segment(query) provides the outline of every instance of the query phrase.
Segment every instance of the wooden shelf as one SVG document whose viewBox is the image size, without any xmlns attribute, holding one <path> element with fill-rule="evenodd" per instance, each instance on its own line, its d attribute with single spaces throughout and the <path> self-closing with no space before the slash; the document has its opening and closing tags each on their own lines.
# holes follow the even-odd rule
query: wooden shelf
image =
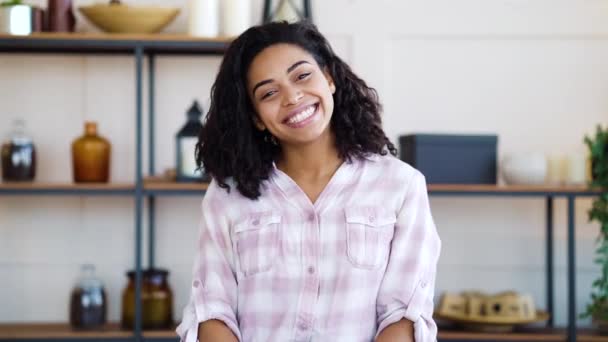
<svg viewBox="0 0 608 342">
<path fill-rule="evenodd" d="M 132 184 L 110 183 L 50 183 L 28 182 L 0 182 L 0 194 L 5 195 L 132 195 L 134 192 L 134 187 Z"/>
<path fill-rule="evenodd" d="M 545 328 L 527 329 L 520 332 L 506 333 L 488 333 L 444 330 L 439 328 L 438 341 L 519 341 L 557 341 L 564 342 L 568 339 L 565 329 L 559 328 Z M 580 329 L 577 335 L 577 342 L 608 342 L 608 336 L 602 336 L 593 330 L 587 329 Z"/>
<path fill-rule="evenodd" d="M 122 339 L 134 337 L 133 331 L 122 329 L 119 323 L 110 323 L 99 329 L 87 331 L 74 330 L 68 323 L 41 323 L 39 324 L 0 324 L 0 340 L 19 339 L 88 339 L 92 338 L 101 339 Z M 143 332 L 144 337 L 149 338 L 169 339 L 173 338 L 177 339 L 177 335 L 174 330 L 147 330 Z"/>
<path fill-rule="evenodd" d="M 146 194 L 153 195 L 203 195 L 207 189 L 209 184 L 207 183 L 186 183 L 178 182 L 156 177 L 148 177 L 144 179 L 144 190 Z"/>
<path fill-rule="evenodd" d="M 99 339 L 128 339 L 134 336 L 133 331 L 121 329 L 119 323 L 111 323 L 98 330 L 92 331 L 80 331 L 74 330 L 66 323 L 42 323 L 40 324 L 0 324 L 0 340 L 63 339 L 70 339 L 81 340 L 94 338 Z M 566 334 L 564 329 L 558 329 L 540 328 L 511 333 L 481 333 L 440 329 L 438 337 L 439 341 L 559 341 L 566 341 Z M 144 331 L 143 336 L 147 339 L 178 339 L 174 329 L 170 330 Z M 583 342 L 608 342 L 608 336 L 600 336 L 589 330 L 581 329 L 576 341 Z"/>
<path fill-rule="evenodd" d="M 602 192 L 598 189 L 591 189 L 586 186 L 580 185 L 565 186 L 547 185 L 499 185 L 477 184 L 429 184 L 428 189 L 429 193 L 440 194 L 466 194 L 509 195 L 566 195 L 589 196 L 597 195 Z"/>
<path fill-rule="evenodd" d="M 184 34 L 119 34 L 97 33 L 50 33 L 42 32 L 24 36 L 16 35 L 0 34 L 0 52 L 11 52 L 26 53 L 30 52 L 65 53 L 123 53 L 130 54 L 134 53 L 136 47 L 142 47 L 145 53 L 166 54 L 206 54 L 219 55 L 223 54 L 233 37 L 203 38 L 189 36 Z"/>
</svg>

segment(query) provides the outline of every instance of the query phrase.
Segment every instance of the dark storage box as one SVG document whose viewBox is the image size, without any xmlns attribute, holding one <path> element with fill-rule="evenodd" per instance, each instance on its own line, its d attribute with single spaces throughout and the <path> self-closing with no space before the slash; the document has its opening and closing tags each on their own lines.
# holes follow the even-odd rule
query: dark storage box
<svg viewBox="0 0 608 342">
<path fill-rule="evenodd" d="M 436 184 L 496 184 L 497 146 L 497 135 L 456 135 L 434 134 L 414 134 L 401 136 L 399 140 L 400 146 L 400 158 L 417 169 L 425 175 L 427 183 Z"/>
</svg>

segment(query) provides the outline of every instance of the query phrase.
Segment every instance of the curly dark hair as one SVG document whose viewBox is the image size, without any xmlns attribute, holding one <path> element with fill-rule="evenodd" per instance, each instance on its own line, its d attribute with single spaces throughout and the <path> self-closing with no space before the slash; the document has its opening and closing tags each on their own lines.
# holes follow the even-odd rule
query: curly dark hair
<svg viewBox="0 0 608 342">
<path fill-rule="evenodd" d="M 281 148 L 268 137 L 268 131 L 263 132 L 255 127 L 254 119 L 257 115 L 247 92 L 247 72 L 254 58 L 264 49 L 275 44 L 284 43 L 296 45 L 311 54 L 322 70 L 327 70 L 335 82 L 334 109 L 330 126 L 340 158 L 349 161 L 353 158 L 363 158 L 369 154 L 397 155 L 397 150 L 384 133 L 381 122 L 381 108 L 376 91 L 354 74 L 350 67 L 335 54 L 329 43 L 311 22 L 303 21 L 297 23 L 277 22 L 251 27 L 231 43 L 225 54 L 211 92 L 211 104 L 196 147 L 197 165 L 217 181 L 219 186 L 230 191 L 230 187 L 226 182 L 231 176 L 238 191 L 247 198 L 256 199 L 261 195 L 260 189 L 262 182 L 268 179 Z"/>
</svg>

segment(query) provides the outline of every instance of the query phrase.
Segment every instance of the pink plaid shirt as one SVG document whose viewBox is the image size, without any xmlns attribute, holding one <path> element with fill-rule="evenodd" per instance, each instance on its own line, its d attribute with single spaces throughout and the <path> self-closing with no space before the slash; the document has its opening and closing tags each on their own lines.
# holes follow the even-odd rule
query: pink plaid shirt
<svg viewBox="0 0 608 342">
<path fill-rule="evenodd" d="M 203 201 L 199 245 L 194 267 L 190 301 L 184 311 L 183 320 L 177 330 L 183 342 L 196 342 L 199 322 L 214 319 L 222 320 L 241 341 L 330 341 L 335 342 L 372 341 L 383 328 L 404 318 L 414 322 L 415 341 L 436 341 L 437 327 L 432 317 L 435 276 L 441 244 L 431 215 L 424 176 L 412 167 L 391 156 L 374 155 L 365 159 L 342 163 L 314 205 L 291 178 L 276 168 L 263 188 L 261 197 L 256 201 L 245 198 L 233 186 L 229 194 L 212 181 Z"/>
</svg>

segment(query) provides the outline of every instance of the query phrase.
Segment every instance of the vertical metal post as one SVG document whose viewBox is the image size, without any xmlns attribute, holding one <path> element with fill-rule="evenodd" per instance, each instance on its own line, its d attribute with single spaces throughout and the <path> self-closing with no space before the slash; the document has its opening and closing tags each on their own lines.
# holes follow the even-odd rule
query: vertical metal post
<svg viewBox="0 0 608 342">
<path fill-rule="evenodd" d="M 143 47 L 138 44 L 135 49 L 136 79 L 136 164 L 135 177 L 136 181 L 135 188 L 135 212 L 136 217 L 135 228 L 135 246 L 136 282 L 135 329 L 135 341 L 142 341 L 142 308 L 141 297 L 142 283 L 141 260 L 141 252 L 143 195 L 142 172 L 142 75 Z"/>
<path fill-rule="evenodd" d="M 264 1 L 263 16 L 262 21 L 263 23 L 267 23 L 271 21 L 271 8 L 272 0 L 266 0 Z"/>
<path fill-rule="evenodd" d="M 313 21 L 311 5 L 310 0 L 304 0 L 304 14 L 307 19 L 311 22 Z"/>
<path fill-rule="evenodd" d="M 546 199 L 546 287 L 547 295 L 546 299 L 547 311 L 549 313 L 550 317 L 547 323 L 548 327 L 553 327 L 554 323 L 554 316 L 553 318 L 554 310 L 554 277 L 553 273 L 554 267 L 553 255 L 554 257 L 553 246 L 554 241 L 553 232 L 553 196 L 548 196 Z"/>
<path fill-rule="evenodd" d="M 568 339 L 567 337 L 568 342 L 576 342 L 576 297 L 575 266 L 575 213 L 574 209 L 575 199 L 574 195 L 567 195 L 568 209 L 567 217 L 568 225 L 567 229 L 568 245 Z"/>
<path fill-rule="evenodd" d="M 148 54 L 148 75 L 149 105 L 149 130 L 148 134 L 149 140 L 149 166 L 148 170 L 150 177 L 155 175 L 155 54 Z M 148 222 L 149 226 L 148 247 L 148 268 L 155 268 L 155 197 L 151 194 L 148 198 Z"/>
</svg>

